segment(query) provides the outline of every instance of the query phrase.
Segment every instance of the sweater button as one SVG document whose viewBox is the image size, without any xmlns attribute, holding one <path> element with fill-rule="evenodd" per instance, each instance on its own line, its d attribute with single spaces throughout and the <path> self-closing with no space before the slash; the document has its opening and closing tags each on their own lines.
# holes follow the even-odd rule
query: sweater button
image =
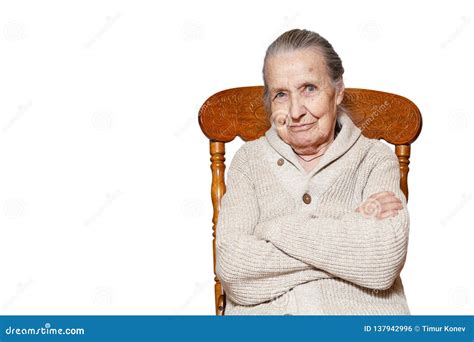
<svg viewBox="0 0 474 342">
<path fill-rule="evenodd" d="M 282 166 L 284 164 L 284 160 L 285 159 L 282 158 L 278 159 L 277 164 L 278 166 Z"/>
<path fill-rule="evenodd" d="M 306 204 L 310 204 L 312 199 L 311 200 L 311 196 L 307 193 L 305 193 L 302 198 L 304 203 Z"/>
</svg>

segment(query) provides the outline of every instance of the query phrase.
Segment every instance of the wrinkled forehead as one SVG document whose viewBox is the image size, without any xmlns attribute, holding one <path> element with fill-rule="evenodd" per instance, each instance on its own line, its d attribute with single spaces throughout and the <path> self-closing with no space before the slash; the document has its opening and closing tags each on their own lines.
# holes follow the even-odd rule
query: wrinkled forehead
<svg viewBox="0 0 474 342">
<path fill-rule="evenodd" d="M 313 49 L 303 49 L 301 50 L 280 52 L 268 57 L 265 66 L 265 77 L 266 81 L 269 86 L 282 86 L 285 84 L 304 81 L 310 81 L 322 83 L 328 80 L 329 76 L 327 72 L 326 64 L 323 56 L 318 52 Z"/>
</svg>

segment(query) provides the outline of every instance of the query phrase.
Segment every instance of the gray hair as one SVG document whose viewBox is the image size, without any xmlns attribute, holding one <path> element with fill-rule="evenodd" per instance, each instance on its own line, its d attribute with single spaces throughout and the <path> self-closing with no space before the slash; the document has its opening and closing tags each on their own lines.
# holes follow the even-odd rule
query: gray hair
<svg viewBox="0 0 474 342">
<path fill-rule="evenodd" d="M 264 103 L 268 114 L 270 114 L 270 104 L 269 91 L 265 73 L 267 61 L 270 57 L 274 56 L 282 52 L 289 52 L 304 49 L 312 49 L 321 54 L 325 61 L 328 74 L 334 87 L 339 89 L 343 84 L 343 76 L 344 70 L 341 59 L 332 46 L 328 41 L 317 33 L 309 30 L 294 29 L 284 33 L 277 38 L 268 48 L 265 55 L 262 73 L 263 73 L 264 87 Z M 341 105 L 338 105 L 337 112 L 346 111 Z"/>
</svg>

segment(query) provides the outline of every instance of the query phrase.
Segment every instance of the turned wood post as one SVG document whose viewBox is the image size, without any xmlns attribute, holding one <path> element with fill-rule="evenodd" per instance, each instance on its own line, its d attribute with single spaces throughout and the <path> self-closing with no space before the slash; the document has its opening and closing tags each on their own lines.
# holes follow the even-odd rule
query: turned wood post
<svg viewBox="0 0 474 342">
<path fill-rule="evenodd" d="M 410 144 L 405 144 L 403 145 L 396 145 L 395 150 L 397 156 L 399 161 L 400 167 L 400 186 L 408 202 L 408 181 L 407 179 L 409 170 L 410 156 Z"/>
<path fill-rule="evenodd" d="M 215 288 L 215 299 L 216 315 L 224 315 L 225 303 L 225 298 L 220 281 L 216 275 L 216 230 L 221 200 L 226 190 L 224 178 L 225 168 L 225 143 L 211 140 L 210 143 L 211 164 L 212 176 L 211 195 L 213 207 L 213 219 L 212 217 L 213 227 L 212 240 L 214 272 Z"/>
</svg>

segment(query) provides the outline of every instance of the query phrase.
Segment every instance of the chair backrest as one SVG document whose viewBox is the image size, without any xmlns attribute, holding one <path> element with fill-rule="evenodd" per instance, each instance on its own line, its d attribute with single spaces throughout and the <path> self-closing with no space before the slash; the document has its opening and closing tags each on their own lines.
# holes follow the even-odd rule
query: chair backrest
<svg viewBox="0 0 474 342">
<path fill-rule="evenodd" d="M 271 126 L 268 115 L 265 111 L 263 101 L 263 86 L 258 86 L 228 89 L 214 94 L 205 101 L 199 112 L 199 123 L 202 131 L 210 141 L 210 148 L 212 177 L 211 194 L 213 206 L 213 241 L 212 245 L 214 260 L 215 299 L 216 315 L 224 315 L 226 297 L 219 280 L 215 275 L 216 255 L 215 241 L 217 221 L 220 207 L 220 201 L 226 190 L 224 177 L 225 167 L 225 143 L 229 142 L 238 136 L 247 141 L 256 139 L 263 135 Z M 362 130 L 362 134 L 369 138 L 383 139 L 389 143 L 395 145 L 395 152 L 400 162 L 400 186 L 408 201 L 408 188 L 407 177 L 409 169 L 410 146 L 417 138 L 422 128 L 422 119 L 420 111 L 413 102 L 399 95 L 378 91 L 364 89 L 346 88 L 343 103 L 354 123 Z"/>
</svg>

